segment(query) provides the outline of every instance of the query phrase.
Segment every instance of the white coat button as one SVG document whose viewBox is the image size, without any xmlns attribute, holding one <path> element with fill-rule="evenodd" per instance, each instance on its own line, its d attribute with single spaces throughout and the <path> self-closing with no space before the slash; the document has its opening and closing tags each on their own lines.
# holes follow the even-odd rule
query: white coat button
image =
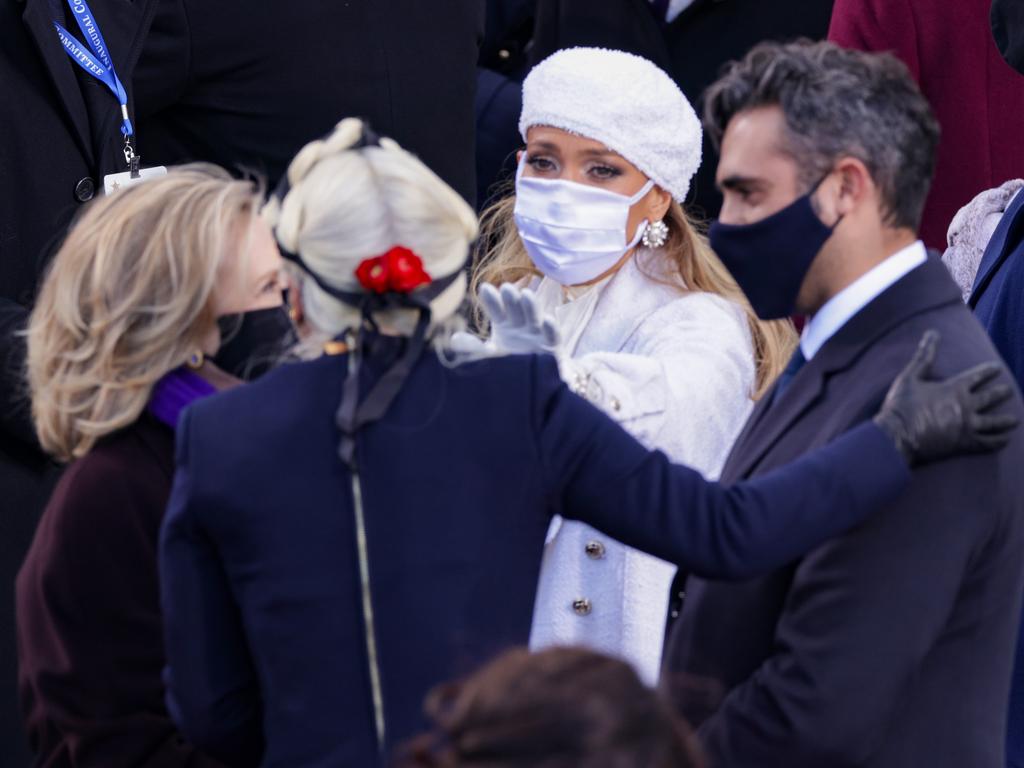
<svg viewBox="0 0 1024 768">
<path fill-rule="evenodd" d="M 590 541 L 585 546 L 585 552 L 588 557 L 592 559 L 601 559 L 605 556 L 606 552 L 605 546 L 600 541 Z"/>
<path fill-rule="evenodd" d="M 580 616 L 586 616 L 590 614 L 592 610 L 592 605 L 590 600 L 586 599 L 578 599 L 573 602 L 572 606 L 575 613 Z"/>
<path fill-rule="evenodd" d="M 613 397 L 610 402 L 610 406 L 614 412 L 619 412 L 621 408 L 620 401 L 616 398 Z"/>
</svg>

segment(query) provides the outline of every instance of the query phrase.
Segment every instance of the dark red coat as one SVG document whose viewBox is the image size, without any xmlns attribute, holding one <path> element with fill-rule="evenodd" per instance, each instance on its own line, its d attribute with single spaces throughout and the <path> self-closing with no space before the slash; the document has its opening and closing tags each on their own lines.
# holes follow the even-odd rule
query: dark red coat
<svg viewBox="0 0 1024 768">
<path fill-rule="evenodd" d="M 147 415 L 135 425 L 104 440 L 65 472 L 46 508 L 16 585 L 20 698 L 30 739 L 40 766 L 56 768 L 213 768 L 217 764 L 183 742 L 165 709 L 161 675 L 164 664 L 163 635 L 157 579 L 157 540 L 173 474 L 173 432 Z"/>
<path fill-rule="evenodd" d="M 948 225 L 957 211 L 979 193 L 1024 174 L 1024 79 L 1002 59 L 993 39 L 989 17 L 991 0 L 836 0 L 828 38 L 844 46 L 867 51 L 892 51 L 908 65 L 934 109 L 942 128 L 936 175 L 921 225 L 921 237 L 930 248 L 945 249 Z"/>
</svg>

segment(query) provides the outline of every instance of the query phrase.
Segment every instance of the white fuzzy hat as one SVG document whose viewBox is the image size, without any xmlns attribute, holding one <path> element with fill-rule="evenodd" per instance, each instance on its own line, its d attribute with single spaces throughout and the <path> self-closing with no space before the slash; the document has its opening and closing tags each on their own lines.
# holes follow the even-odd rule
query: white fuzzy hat
<svg viewBox="0 0 1024 768">
<path fill-rule="evenodd" d="M 600 142 L 629 161 L 678 201 L 683 202 L 689 192 L 690 182 L 701 162 L 702 142 L 701 124 L 692 106 L 670 77 L 650 61 L 622 51 L 594 48 L 573 48 L 557 51 L 532 69 L 523 84 L 523 106 L 519 122 L 519 130 L 525 142 L 529 127 L 541 125 L 562 129 Z"/>
</svg>

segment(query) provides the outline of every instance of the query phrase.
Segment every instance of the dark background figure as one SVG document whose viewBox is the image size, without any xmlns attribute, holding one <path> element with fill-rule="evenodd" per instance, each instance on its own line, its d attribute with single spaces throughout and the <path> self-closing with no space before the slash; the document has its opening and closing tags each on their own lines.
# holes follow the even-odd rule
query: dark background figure
<svg viewBox="0 0 1024 768">
<path fill-rule="evenodd" d="M 984 326 L 1015 377 L 1019 386 L 1024 388 L 1024 191 L 1018 193 L 1004 214 L 983 256 L 969 304 L 978 319 Z M 1020 632 L 1018 641 L 1008 723 L 1007 764 L 1011 768 L 1024 768 L 1024 632 Z"/>
<path fill-rule="evenodd" d="M 696 0 L 669 23 L 659 20 L 657 13 L 658 4 L 644 0 L 538 0 L 536 31 L 529 55 L 531 64 L 536 64 L 558 49 L 576 46 L 594 46 L 618 49 L 644 56 L 670 74 L 699 112 L 703 92 L 718 76 L 724 63 L 741 57 L 757 43 L 766 40 L 787 40 L 803 37 L 820 40 L 827 34 L 833 0 Z M 705 136 L 703 162 L 693 182 L 687 208 L 710 219 L 717 216 L 722 198 L 713 184 L 717 152 Z"/>
<path fill-rule="evenodd" d="M 517 127 L 521 104 L 521 83 L 529 68 L 528 52 L 533 36 L 536 0 L 487 0 L 485 31 L 480 50 L 476 98 L 477 138 L 476 155 L 477 190 L 476 207 L 479 212 L 494 194 L 500 194 L 502 182 L 510 181 L 515 169 L 515 152 L 522 144 Z"/>
<path fill-rule="evenodd" d="M 944 250 L 947 230 L 956 212 L 980 193 L 1010 179 L 1024 177 L 1024 80 L 1006 64 L 994 42 L 990 22 L 991 0 L 837 0 L 828 37 L 842 46 L 867 51 L 891 51 L 906 63 L 934 109 L 942 130 L 936 172 L 921 224 L 921 235 L 927 247 Z"/>
<path fill-rule="evenodd" d="M 1018 192 L 1001 219 L 982 257 L 969 304 L 987 331 L 1015 377 L 1019 386 L 1024 390 L 1024 192 Z M 1024 79 L 1024 4 L 1016 0 L 994 0 L 991 9 L 992 30 L 997 46 L 1007 63 Z M 1019 631 L 1010 700 L 1007 742 L 1007 768 L 1024 768 L 1024 631 Z"/>
<path fill-rule="evenodd" d="M 643 766 L 647 768 L 698 768 L 702 765 L 695 739 L 659 694 L 645 687 L 630 664 L 590 650 L 560 646 L 532 654 L 526 648 L 509 651 L 463 681 L 440 686 L 427 697 L 426 709 L 434 729 L 410 744 L 399 768 L 467 768 L 485 763 L 492 768 L 586 768 L 597 766 Z"/>
<path fill-rule="evenodd" d="M 476 0 L 451 0 L 440 14 L 433 5 L 407 0 L 355 0 L 327 5 L 309 0 L 281 3 L 179 0 L 91 1 L 117 72 L 127 89 L 143 166 L 202 159 L 266 174 L 272 182 L 302 144 L 329 130 L 343 116 L 358 113 L 404 143 L 470 201 L 475 195 L 473 156 L 473 93 L 483 9 Z M 0 3 L 0 101 L 7 106 L 0 124 L 0 175 L 6 182 L 0 194 L 0 609 L 0 755 L 14 767 L 29 763 L 16 704 L 13 620 L 13 581 L 57 473 L 35 444 L 22 387 L 23 346 L 14 333 L 23 326 L 41 273 L 75 211 L 100 192 L 105 174 L 126 170 L 117 104 L 107 89 L 80 70 L 61 47 L 52 23 L 55 18 L 78 37 L 78 28 L 62 0 L 16 0 Z"/>
</svg>

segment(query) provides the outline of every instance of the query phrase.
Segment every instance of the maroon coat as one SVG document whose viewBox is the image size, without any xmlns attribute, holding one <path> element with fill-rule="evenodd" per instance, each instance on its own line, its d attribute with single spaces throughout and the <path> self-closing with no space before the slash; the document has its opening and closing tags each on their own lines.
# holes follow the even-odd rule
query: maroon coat
<svg viewBox="0 0 1024 768">
<path fill-rule="evenodd" d="M 995 45 L 989 19 L 991 0 L 836 0 L 828 38 L 846 47 L 869 51 L 892 51 L 908 65 L 934 109 L 942 129 L 935 180 L 924 213 L 920 236 L 930 248 L 945 249 L 946 233 L 953 216 L 976 195 L 1024 173 L 1024 78 L 1004 61 Z"/>
<path fill-rule="evenodd" d="M 157 539 L 173 476 L 173 431 L 146 414 L 135 425 L 105 439 L 67 469 L 46 508 L 16 586 L 20 697 L 30 739 L 40 766 L 59 768 L 212 768 L 218 764 L 183 742 L 165 709 L 162 670 L 164 665 L 163 636 L 157 579 Z"/>
</svg>

